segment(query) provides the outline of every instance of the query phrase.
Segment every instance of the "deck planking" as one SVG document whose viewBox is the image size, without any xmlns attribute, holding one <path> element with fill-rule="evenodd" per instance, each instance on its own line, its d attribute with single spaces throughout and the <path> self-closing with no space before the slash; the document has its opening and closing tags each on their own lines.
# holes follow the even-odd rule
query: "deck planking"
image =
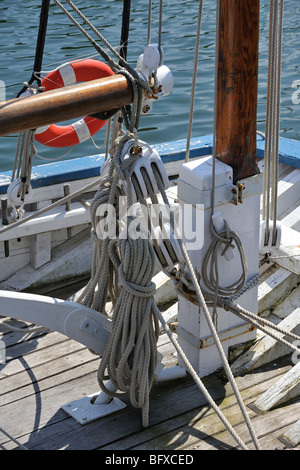
<svg viewBox="0 0 300 470">
<path fill-rule="evenodd" d="M 78 398 L 98 391 L 97 374 L 99 358 L 77 343 L 56 332 L 24 335 L 25 340 L 20 342 L 22 335 L 18 333 L 7 333 L 2 336 L 7 343 L 7 365 L 0 365 L 0 426 L 31 450 L 55 450 L 59 449 L 80 450 L 161 450 L 165 451 L 182 450 L 235 449 L 237 445 L 213 411 L 205 402 L 204 398 L 190 376 L 175 381 L 153 384 L 150 396 L 149 428 L 143 429 L 141 422 L 141 411 L 128 406 L 124 410 L 84 426 L 77 423 L 61 409 L 61 405 Z M 272 410 L 265 415 L 257 415 L 249 409 L 253 423 L 264 448 L 273 449 L 281 444 L 277 438 L 295 422 L 300 413 L 300 400 L 294 400 L 293 404 Z M 253 402 L 278 379 L 292 367 L 290 358 L 283 358 L 275 364 L 270 364 L 242 377 L 236 378 L 239 389 L 246 404 Z M 214 374 L 204 379 L 206 386 L 227 417 L 246 442 L 250 439 L 230 387 L 222 375 Z M 166 366 L 175 365 L 177 358 L 167 337 L 164 333 L 160 338 L 158 348 L 164 355 Z M 0 432 L 0 445 L 6 449 L 15 449 L 16 445 Z"/>
</svg>

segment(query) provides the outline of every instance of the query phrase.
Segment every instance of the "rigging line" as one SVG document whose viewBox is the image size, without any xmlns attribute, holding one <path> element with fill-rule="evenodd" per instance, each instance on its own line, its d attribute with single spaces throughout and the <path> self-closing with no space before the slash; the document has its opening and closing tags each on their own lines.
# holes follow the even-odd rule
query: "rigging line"
<svg viewBox="0 0 300 470">
<path fill-rule="evenodd" d="M 74 149 L 74 147 L 73 147 L 70 149 L 61 156 L 52 158 L 50 157 L 48 157 L 42 156 L 36 153 L 34 156 L 43 160 L 50 161 L 52 162 L 60 160 L 64 158 L 71 153 Z"/>
<path fill-rule="evenodd" d="M 102 47 L 97 44 L 94 40 L 84 29 L 72 15 L 66 9 L 61 3 L 59 0 L 54 0 L 55 2 L 62 10 L 66 15 L 73 23 L 84 35 L 101 55 L 106 61 L 110 66 L 112 68 L 115 70 L 118 68 L 116 62 L 106 53 Z M 74 6 L 74 11 L 78 10 L 79 17 L 83 14 Z M 91 28 L 94 32 L 98 30 L 96 30 L 92 24 L 92 28 Z M 96 32 L 97 36 L 99 37 L 100 33 Z M 100 39 L 102 40 L 102 34 Z M 107 42 L 104 39 L 105 43 Z M 113 52 L 116 53 L 116 51 Z M 68 0 L 67 1 L 69 4 Z"/>
<path fill-rule="evenodd" d="M 278 31 L 277 43 L 276 58 L 276 77 L 275 84 L 276 82 L 275 92 L 276 92 L 274 113 L 276 114 L 275 120 L 276 124 L 274 135 L 275 144 L 274 144 L 273 167 L 273 175 L 272 198 L 272 216 L 273 222 L 272 243 L 273 247 L 276 243 L 277 233 L 276 227 L 277 223 L 277 205 L 278 183 L 279 147 L 280 118 L 280 102 L 281 80 L 281 64 L 282 42 L 283 11 L 284 1 L 285 0 L 281 0 L 280 3 Z"/>
<path fill-rule="evenodd" d="M 0 235 L 23 224 L 28 221 L 33 219 L 69 201 L 73 198 L 87 191 L 100 183 L 103 177 L 101 177 L 95 181 L 74 192 L 43 208 L 9 225 L 5 226 L 0 229 Z"/>
<path fill-rule="evenodd" d="M 245 444 L 238 435 L 232 426 L 227 420 L 219 408 L 216 404 L 198 375 L 188 360 L 178 341 L 170 329 L 168 325 L 163 316 L 157 307 L 156 307 L 155 311 L 157 316 L 165 331 L 175 348 L 185 365 L 185 366 L 200 390 L 217 415 L 226 427 L 227 429 L 244 451 L 245 450 L 249 450 Z"/>
<path fill-rule="evenodd" d="M 217 125 L 217 73 L 218 69 L 217 60 L 219 53 L 219 26 L 220 4 L 220 0 L 217 0 L 216 13 L 216 32 L 215 55 L 214 79 L 214 106 L 213 129 L 213 157 L 212 176 L 212 180 L 211 203 L 211 217 L 214 213 L 215 197 L 215 176 L 216 154 L 216 149 L 217 131 L 216 133 Z"/>
<path fill-rule="evenodd" d="M 48 20 L 48 17 L 50 0 L 42 0 L 39 29 L 38 34 L 36 48 L 35 58 L 32 75 L 28 83 L 32 84 L 34 80 L 38 80 L 37 81 L 39 87 L 41 85 L 41 81 L 39 76 L 36 75 L 41 73 L 40 72 L 42 65 L 43 55 L 45 43 Z M 25 85 L 19 92 L 17 96 L 18 98 L 26 89 Z"/>
<path fill-rule="evenodd" d="M 159 23 L 158 40 L 158 47 L 161 54 L 162 56 L 162 37 L 161 39 L 162 33 L 162 20 L 163 4 L 163 0 L 160 0 L 159 11 Z"/>
<path fill-rule="evenodd" d="M 130 18 L 131 4 L 131 0 L 123 0 L 123 4 L 122 23 L 121 35 L 120 44 L 120 49 L 119 53 L 121 57 L 125 60 L 127 59 L 127 52 L 128 46 L 129 32 Z"/>
<path fill-rule="evenodd" d="M 148 27 L 147 40 L 147 44 L 148 46 L 151 42 L 151 32 L 152 14 L 152 0 L 148 0 Z"/>
<path fill-rule="evenodd" d="M 194 110 L 195 94 L 197 74 L 199 56 L 200 36 L 201 30 L 202 14 L 203 0 L 199 0 L 198 18 L 197 23 L 196 42 L 195 46 L 194 61 L 193 75 L 192 84 L 191 97 L 189 117 L 188 132 L 187 136 L 186 151 L 185 159 L 186 163 L 189 159 L 190 151 L 190 144 L 192 131 L 193 119 Z"/>
<path fill-rule="evenodd" d="M 128 71 L 134 78 L 139 85 L 150 93 L 153 93 L 149 86 L 144 80 L 140 78 L 138 74 L 119 54 L 105 39 L 86 17 L 77 8 L 70 0 L 66 0 L 67 2 L 86 23 L 93 31 L 107 46 L 112 53 L 119 59 L 120 66 L 116 61 L 111 58 L 106 52 L 85 30 L 71 14 L 66 9 L 59 0 L 53 0 L 62 10 L 66 15 L 73 23 L 85 36 L 113 70 L 121 73 L 121 69 L 120 65 Z"/>
<path fill-rule="evenodd" d="M 234 377 L 228 362 L 215 326 L 211 317 L 200 286 L 194 271 L 191 261 L 189 257 L 186 249 L 180 237 L 178 240 L 180 244 L 183 255 L 190 274 L 193 285 L 196 292 L 197 298 L 204 311 L 205 317 L 210 329 L 223 364 L 226 374 L 234 392 L 238 403 L 251 437 L 256 448 L 258 451 L 260 447 L 258 440 L 251 423 L 250 419 L 238 388 L 235 381 Z"/>
<path fill-rule="evenodd" d="M 1 432 L 13 442 L 19 446 L 22 450 L 28 450 L 28 448 L 22 444 L 10 434 L 6 431 L 0 426 L 0 432 Z"/>
<path fill-rule="evenodd" d="M 272 0 L 270 3 L 269 35 L 268 65 L 267 90 L 266 120 L 266 135 L 265 140 L 264 163 L 263 193 L 263 219 L 266 220 L 265 239 L 265 244 L 269 243 L 268 242 L 269 234 L 269 216 L 270 184 L 270 162 L 271 152 L 270 145 L 271 123 L 271 87 L 273 76 L 272 50 L 273 36 L 273 28 L 274 20 L 273 22 L 274 12 L 274 3 Z"/>
<path fill-rule="evenodd" d="M 264 164 L 263 210 L 263 218 L 266 222 L 264 241 L 266 246 L 269 242 L 269 220 L 273 219 L 272 245 L 276 245 L 277 229 L 276 231 L 277 218 L 278 171 L 279 157 L 280 107 L 281 64 L 282 42 L 283 8 L 284 4 L 283 0 L 281 0 L 279 5 L 279 0 L 271 0 L 270 5 L 269 44 L 268 71 L 267 99 L 266 120 L 266 136 Z"/>
<path fill-rule="evenodd" d="M 251 323 L 258 329 L 259 329 L 264 333 L 295 352 L 298 353 L 300 352 L 300 349 L 274 333 L 273 333 L 272 329 L 275 330 L 274 325 L 270 326 L 265 325 L 261 322 L 257 320 L 254 320 L 252 315 L 248 315 L 251 313 L 239 306 L 236 308 L 235 304 L 233 304 L 228 306 L 228 309 L 236 315 L 245 320 Z M 285 334 L 285 332 L 282 333 Z"/>
<path fill-rule="evenodd" d="M 211 317 L 199 283 L 189 256 L 178 229 L 177 225 L 173 223 L 172 229 L 173 229 L 178 241 L 193 285 L 199 305 L 202 307 L 205 317 L 213 337 L 227 376 L 236 397 L 237 401 L 254 444 L 257 450 L 260 449 L 260 446 L 245 406 L 231 370 L 220 340 L 218 333 Z M 161 193 L 166 201 L 168 201 L 165 190 L 159 178 L 157 182 Z"/>
</svg>

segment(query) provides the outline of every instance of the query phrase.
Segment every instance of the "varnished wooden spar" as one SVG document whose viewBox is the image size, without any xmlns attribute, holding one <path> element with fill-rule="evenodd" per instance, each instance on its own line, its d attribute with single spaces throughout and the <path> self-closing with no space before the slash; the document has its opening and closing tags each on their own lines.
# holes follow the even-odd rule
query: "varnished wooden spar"
<svg viewBox="0 0 300 470">
<path fill-rule="evenodd" d="M 216 140 L 216 152 L 217 158 L 232 167 L 235 181 L 259 173 L 256 161 L 256 133 L 257 111 L 258 61 L 259 29 L 259 18 L 260 0 L 220 0 L 219 22 L 217 86 Z"/>
<path fill-rule="evenodd" d="M 129 104 L 133 102 L 133 95 L 132 86 L 122 74 L 117 75 L 64 87 L 62 88 L 41 93 L 37 95 L 24 98 L 22 97 L 0 103 L 0 136 L 8 135 L 30 129 L 34 129 L 42 126 L 67 120 L 81 117 L 85 115 L 117 109 Z"/>
</svg>

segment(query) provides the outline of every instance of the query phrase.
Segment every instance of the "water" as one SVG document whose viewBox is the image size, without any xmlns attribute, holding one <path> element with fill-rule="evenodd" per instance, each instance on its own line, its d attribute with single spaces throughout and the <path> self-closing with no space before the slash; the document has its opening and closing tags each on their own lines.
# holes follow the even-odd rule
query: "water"
<svg viewBox="0 0 300 470">
<path fill-rule="evenodd" d="M 182 2 L 171 0 L 164 0 L 162 43 L 165 55 L 165 64 L 169 66 L 174 76 L 174 89 L 172 94 L 155 102 L 151 114 L 141 118 L 140 137 L 150 144 L 185 138 L 187 134 L 198 6 L 198 0 L 186 0 Z M 17 0 L 0 0 L 0 79 L 5 83 L 6 99 L 14 98 L 22 87 L 23 82 L 29 80 L 33 66 L 41 0 L 28 0 L 24 2 Z M 281 124 L 281 135 L 300 140 L 300 104 L 293 103 L 292 97 L 297 91 L 293 86 L 298 79 L 300 85 L 300 0 L 285 0 L 285 9 L 282 65 Z M 215 0 L 204 0 L 196 97 L 193 136 L 212 134 L 213 128 L 213 94 L 215 39 Z M 52 1 L 51 7 L 43 63 L 45 73 L 63 63 L 82 56 L 91 56 L 96 52 L 88 41 L 66 17 Z M 119 46 L 123 0 L 98 1 L 94 0 L 74 0 L 76 4 L 112 45 Z M 266 82 L 267 72 L 269 1 L 261 0 L 259 81 L 258 106 L 258 130 L 265 131 Z M 146 0 L 132 0 L 131 27 L 129 39 L 128 60 L 133 67 L 147 42 L 147 15 L 148 9 Z M 88 141 L 76 146 L 69 155 L 63 156 L 68 149 L 53 149 L 37 144 L 38 153 L 42 158 L 55 159 L 61 156 L 68 159 L 99 153 L 92 143 Z M 16 148 L 17 135 L 0 137 L 0 171 L 11 170 Z M 153 2 L 152 42 L 157 42 L 158 24 L 158 0 Z M 95 135 L 95 143 L 100 147 L 103 142 L 104 130 Z M 34 164 L 44 164 L 45 160 L 36 157 Z"/>
</svg>

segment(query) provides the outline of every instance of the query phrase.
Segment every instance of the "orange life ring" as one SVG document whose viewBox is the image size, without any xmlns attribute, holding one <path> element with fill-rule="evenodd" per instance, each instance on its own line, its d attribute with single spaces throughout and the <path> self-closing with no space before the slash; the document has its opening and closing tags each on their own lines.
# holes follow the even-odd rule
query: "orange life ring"
<svg viewBox="0 0 300 470">
<path fill-rule="evenodd" d="M 35 132 L 35 139 L 40 143 L 50 147 L 66 147 L 73 146 L 86 140 L 92 136 L 102 128 L 105 124 L 107 120 L 101 120 L 91 116 L 86 116 L 73 124 L 62 126 L 52 124 L 38 128 Z M 69 62 L 64 64 L 48 74 L 42 81 L 42 85 L 46 91 L 73 84 L 77 82 L 88 81 L 113 75 L 114 73 L 109 66 L 102 62 L 92 59 L 86 59 L 81 61 Z"/>
</svg>

